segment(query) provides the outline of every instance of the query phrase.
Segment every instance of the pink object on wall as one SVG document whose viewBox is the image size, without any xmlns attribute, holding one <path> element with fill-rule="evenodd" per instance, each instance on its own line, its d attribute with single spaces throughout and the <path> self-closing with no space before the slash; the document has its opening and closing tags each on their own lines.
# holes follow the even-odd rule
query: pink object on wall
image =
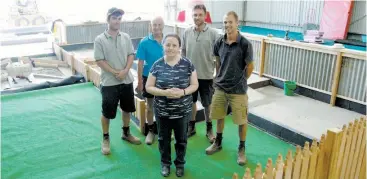
<svg viewBox="0 0 367 179">
<path fill-rule="evenodd" d="M 323 12 L 320 24 L 320 31 L 325 33 L 324 34 L 323 38 L 335 40 L 338 39 L 344 39 L 346 35 L 349 25 L 349 21 L 352 9 L 352 0 L 335 0 L 331 1 L 329 0 L 325 0 L 324 5 Z"/>
</svg>

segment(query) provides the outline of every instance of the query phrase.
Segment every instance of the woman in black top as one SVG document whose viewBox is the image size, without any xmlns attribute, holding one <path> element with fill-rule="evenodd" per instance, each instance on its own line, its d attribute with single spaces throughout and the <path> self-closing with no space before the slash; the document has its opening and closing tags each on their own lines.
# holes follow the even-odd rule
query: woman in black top
<svg viewBox="0 0 367 179">
<path fill-rule="evenodd" d="M 146 86 L 147 92 L 155 96 L 154 101 L 154 112 L 157 123 L 159 148 L 161 155 L 161 174 L 166 177 L 170 174 L 171 156 L 171 133 L 173 129 L 176 142 L 175 146 L 176 154 L 176 158 L 174 162 L 176 166 L 176 175 L 179 177 L 184 176 L 185 152 L 186 154 L 188 122 L 190 120 L 192 109 L 192 96 L 191 94 L 197 90 L 198 86 L 197 74 L 193 65 L 190 60 L 180 55 L 181 42 L 179 36 L 175 34 L 167 34 L 163 40 L 164 46 L 164 57 L 154 63 L 150 71 Z"/>
</svg>

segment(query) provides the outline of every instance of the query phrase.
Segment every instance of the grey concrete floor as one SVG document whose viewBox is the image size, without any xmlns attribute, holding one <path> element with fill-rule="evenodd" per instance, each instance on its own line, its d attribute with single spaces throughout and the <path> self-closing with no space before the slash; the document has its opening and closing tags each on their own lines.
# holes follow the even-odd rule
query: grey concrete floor
<svg viewBox="0 0 367 179">
<path fill-rule="evenodd" d="M 306 97 L 300 95 L 290 96 L 285 96 L 282 89 L 271 86 L 267 86 L 254 90 L 250 89 L 248 93 L 249 97 L 249 112 L 255 115 L 287 128 L 304 136 L 313 139 L 320 139 L 321 135 L 326 133 L 328 128 L 342 128 L 342 126 L 362 116 L 361 114 L 338 107 L 332 107 L 330 104 L 322 102 Z"/>
</svg>

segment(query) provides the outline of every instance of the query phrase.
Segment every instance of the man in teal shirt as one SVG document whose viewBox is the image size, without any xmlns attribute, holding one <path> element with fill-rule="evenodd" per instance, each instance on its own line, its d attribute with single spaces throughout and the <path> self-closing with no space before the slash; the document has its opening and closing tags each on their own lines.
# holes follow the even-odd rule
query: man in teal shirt
<svg viewBox="0 0 367 179">
<path fill-rule="evenodd" d="M 163 36 L 164 21 L 162 17 L 155 17 L 151 22 L 150 26 L 152 33 L 146 37 L 142 39 L 138 47 L 136 56 L 139 61 L 138 64 L 138 91 L 141 92 L 147 103 L 146 113 L 149 131 L 145 140 L 146 144 L 151 145 L 154 141 L 155 135 L 153 131 L 154 128 L 153 123 L 153 100 L 154 96 L 146 92 L 145 85 L 151 68 L 154 63 L 159 59 L 163 57 L 163 47 L 161 43 Z"/>
</svg>

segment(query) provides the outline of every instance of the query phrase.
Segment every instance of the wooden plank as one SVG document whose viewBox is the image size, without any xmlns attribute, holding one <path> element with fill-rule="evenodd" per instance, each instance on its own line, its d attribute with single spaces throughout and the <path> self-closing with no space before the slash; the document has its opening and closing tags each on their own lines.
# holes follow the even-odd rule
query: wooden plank
<svg viewBox="0 0 367 179">
<path fill-rule="evenodd" d="M 41 59 L 35 58 L 31 58 L 32 61 L 42 63 L 54 64 L 58 64 L 67 65 L 67 63 L 65 61 L 57 60 Z"/>
<path fill-rule="evenodd" d="M 286 157 L 284 169 L 285 170 L 284 173 L 284 179 L 291 179 L 292 177 L 293 161 L 292 151 L 290 150 L 288 150 L 288 153 Z"/>
<path fill-rule="evenodd" d="M 90 67 L 88 71 L 89 76 L 89 80 L 92 81 L 95 86 L 99 88 L 100 86 L 100 77 L 101 73 L 94 68 Z"/>
<path fill-rule="evenodd" d="M 366 179 L 366 153 L 363 154 L 365 154 L 362 159 L 363 161 L 361 165 L 361 170 L 359 175 L 359 179 Z"/>
<path fill-rule="evenodd" d="M 283 158 L 281 154 L 279 153 L 277 158 L 275 170 L 274 179 L 282 179 L 283 177 L 283 176 L 284 168 L 283 170 L 284 165 Z"/>
<path fill-rule="evenodd" d="M 336 98 L 338 90 L 340 77 L 342 64 L 343 58 L 342 59 L 342 54 L 340 51 L 337 55 L 336 65 L 334 69 L 334 74 L 332 86 L 332 93 L 330 99 L 330 104 L 333 106 L 335 106 Z"/>
<path fill-rule="evenodd" d="M 61 48 L 57 43 L 53 42 L 53 50 L 58 60 L 62 60 L 62 55 Z"/>
<path fill-rule="evenodd" d="M 345 176 L 347 168 L 347 163 L 350 150 L 352 139 L 352 130 L 353 124 L 354 123 L 350 122 L 348 127 L 347 129 L 346 136 L 347 134 L 346 141 L 346 147 L 344 153 L 341 169 L 340 177 L 343 178 L 345 178 Z"/>
<path fill-rule="evenodd" d="M 303 155 L 302 160 L 302 165 L 301 170 L 300 179 L 307 179 L 308 169 L 310 157 L 309 143 L 310 142 L 306 141 L 304 147 L 302 157 Z"/>
<path fill-rule="evenodd" d="M 260 41 L 265 38 L 266 38 L 266 36 L 254 34 L 246 33 L 241 32 L 241 35 L 245 36 L 247 39 L 256 41 Z"/>
<path fill-rule="evenodd" d="M 266 49 L 266 44 L 264 39 L 261 39 L 261 48 L 260 61 L 260 65 L 259 76 L 262 77 L 264 72 L 265 61 Z"/>
<path fill-rule="evenodd" d="M 244 173 L 243 179 L 252 179 L 251 172 L 249 168 L 246 168 L 245 175 Z"/>
<path fill-rule="evenodd" d="M 352 160 L 353 162 L 351 166 L 351 172 L 348 178 L 355 178 L 356 173 L 360 171 L 355 170 L 357 169 L 358 157 L 362 157 L 364 155 L 360 153 L 365 151 L 363 151 L 361 150 L 361 146 L 363 138 L 363 137 L 365 130 L 363 124 L 364 126 L 363 120 L 359 120 L 361 121 L 358 121 L 358 129 L 357 131 L 358 133 L 356 145 L 356 148 L 354 156 Z"/>
<path fill-rule="evenodd" d="M 43 74 L 33 74 L 34 77 L 38 77 L 49 78 L 64 79 L 64 77 L 62 76 L 49 75 Z"/>
<path fill-rule="evenodd" d="M 89 83 L 90 79 L 90 73 L 89 72 L 91 67 L 89 65 L 85 65 L 85 69 L 86 81 L 88 81 Z"/>
<path fill-rule="evenodd" d="M 339 129 L 337 131 L 335 130 L 336 133 L 335 134 L 334 145 L 333 143 L 331 154 L 329 167 L 328 178 L 330 179 L 334 179 L 336 174 L 338 173 L 339 169 L 337 168 L 336 167 L 339 155 L 340 155 L 340 149 L 342 141 L 343 135 L 343 130 Z"/>
<path fill-rule="evenodd" d="M 136 114 L 135 114 L 137 119 L 139 120 L 139 128 L 141 133 L 144 133 L 145 129 L 145 118 L 146 120 L 145 112 L 146 108 L 145 101 L 135 96 L 134 97 L 135 101 L 136 99 Z"/>
<path fill-rule="evenodd" d="M 73 75 L 77 74 L 76 73 L 74 62 L 75 61 L 75 57 L 73 55 L 72 58 L 70 60 L 70 64 L 69 64 Z"/>
<path fill-rule="evenodd" d="M 263 174 L 261 165 L 262 164 L 258 163 L 255 171 L 254 178 L 255 179 L 262 179 L 263 178 Z"/>
<path fill-rule="evenodd" d="M 318 52 L 329 54 L 336 55 L 339 53 L 340 53 L 340 48 L 335 48 L 331 46 L 327 46 L 319 44 L 307 43 L 305 43 L 297 41 L 290 41 L 279 38 L 271 37 L 264 37 L 266 43 L 275 44 L 281 46 L 286 46 L 288 47 L 301 49 Z"/>
<path fill-rule="evenodd" d="M 59 66 L 57 64 L 53 64 L 43 63 L 35 62 L 34 65 L 35 63 L 35 67 L 47 67 L 52 68 L 56 68 Z"/>
<path fill-rule="evenodd" d="M 88 77 L 88 71 L 87 66 L 89 66 L 85 63 L 84 62 L 83 60 L 78 58 L 73 58 L 75 59 L 73 64 L 75 65 L 73 66 L 76 71 L 80 73 L 85 77 L 87 81 L 89 80 Z"/>
<path fill-rule="evenodd" d="M 354 179 L 357 179 L 361 177 L 361 175 L 364 175 L 364 179 L 365 179 L 366 173 L 366 166 L 365 162 L 366 158 L 366 122 L 364 119 L 363 124 L 363 132 L 361 148 L 358 158 L 356 171 L 355 174 Z"/>
<path fill-rule="evenodd" d="M 318 140 L 314 139 L 311 146 L 311 155 L 309 164 L 308 179 L 314 179 L 315 177 L 316 170 L 317 158 L 319 151 L 319 149 L 317 145 L 317 141 Z"/>
<path fill-rule="evenodd" d="M 343 56 L 346 57 L 362 60 L 367 60 L 366 57 L 366 52 L 364 51 L 353 50 L 345 48 L 346 49 L 342 49 L 341 52 L 343 52 Z"/>
<path fill-rule="evenodd" d="M 357 156 L 356 151 L 356 146 L 358 134 L 358 120 L 355 120 L 353 125 L 352 132 L 352 139 L 351 146 L 348 158 L 346 174 L 346 178 L 350 178 L 352 168 L 352 164 L 354 157 L 355 153 Z"/>
<path fill-rule="evenodd" d="M 298 145 L 297 144 L 296 151 L 293 167 L 293 170 L 292 179 L 300 179 L 301 168 L 302 160 L 302 150 L 300 146 Z"/>
<path fill-rule="evenodd" d="M 236 174 L 235 172 L 232 177 L 232 179 L 239 179 L 238 176 L 237 172 Z"/>
<path fill-rule="evenodd" d="M 341 130 L 336 128 L 331 129 L 327 130 L 327 132 L 325 144 L 325 149 L 324 164 L 323 169 L 324 167 L 324 176 L 323 174 L 324 179 L 328 178 L 329 170 L 330 170 L 330 166 L 332 158 L 333 149 L 335 141 L 336 141 L 336 136 L 337 138 L 338 133 L 341 133 Z"/>
<path fill-rule="evenodd" d="M 63 67 L 69 67 L 69 65 L 65 63 L 61 63 L 59 64 L 55 63 L 39 62 L 34 62 L 35 67 L 50 67 L 54 68 Z"/>
<path fill-rule="evenodd" d="M 332 177 L 339 178 L 340 176 L 341 170 L 340 170 L 344 156 L 345 148 L 347 137 L 347 128 L 345 124 L 342 129 L 342 137 L 339 147 L 339 152 L 336 158 L 337 162 L 335 167 L 337 170 L 334 176 Z"/>
<path fill-rule="evenodd" d="M 270 158 L 268 158 L 268 161 L 265 169 L 264 178 L 266 177 L 268 179 L 273 179 L 273 173 L 274 167 L 273 169 L 272 159 Z"/>
<path fill-rule="evenodd" d="M 63 49 L 61 49 L 62 55 L 62 61 L 65 61 L 68 65 L 72 65 L 72 57 L 74 57 L 74 55 L 70 53 Z"/>
<path fill-rule="evenodd" d="M 325 179 L 324 174 L 324 164 L 325 148 L 325 142 L 326 138 L 325 134 L 322 134 L 319 144 L 319 148 L 320 150 L 317 162 L 317 166 L 315 175 L 315 179 Z"/>
</svg>

